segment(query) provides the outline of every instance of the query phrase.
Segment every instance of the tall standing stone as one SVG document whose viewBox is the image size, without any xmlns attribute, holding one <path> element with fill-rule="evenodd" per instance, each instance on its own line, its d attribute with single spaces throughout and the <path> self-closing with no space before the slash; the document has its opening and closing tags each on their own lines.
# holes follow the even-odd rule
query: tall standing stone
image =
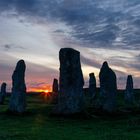
<svg viewBox="0 0 140 140">
<path fill-rule="evenodd" d="M 124 98 L 125 96 L 125 102 L 130 105 L 134 103 L 134 99 L 133 88 L 133 80 L 132 75 L 128 75 L 127 80 L 126 87 L 125 94 Z"/>
<path fill-rule="evenodd" d="M 109 67 L 107 62 L 104 62 L 101 69 L 99 74 L 100 84 L 100 102 L 102 109 L 109 112 L 113 112 L 115 110 L 116 106 L 116 100 L 117 88 L 116 75 L 110 67 Z"/>
<path fill-rule="evenodd" d="M 95 98 L 96 92 L 96 79 L 94 73 L 90 73 L 89 76 L 89 93 L 91 100 L 91 101 Z"/>
<path fill-rule="evenodd" d="M 2 83 L 1 87 L 0 98 L 0 104 L 4 104 L 5 97 L 6 95 L 6 83 Z"/>
<path fill-rule="evenodd" d="M 22 113 L 25 112 L 26 104 L 26 92 L 25 77 L 25 72 L 26 66 L 24 60 L 19 60 L 17 64 L 14 72 L 12 76 L 12 93 L 9 106 L 9 110 L 12 112 Z"/>
<path fill-rule="evenodd" d="M 53 93 L 58 93 L 58 80 L 56 79 L 53 80 L 53 85 L 52 89 Z"/>
<path fill-rule="evenodd" d="M 83 110 L 84 102 L 83 88 L 84 82 L 83 76 L 81 68 L 80 57 L 80 52 L 77 51 L 71 48 L 62 48 L 59 53 L 60 67 L 60 91 L 58 99 L 58 104 L 55 110 L 55 113 L 60 114 L 72 114 L 81 112 Z"/>
</svg>

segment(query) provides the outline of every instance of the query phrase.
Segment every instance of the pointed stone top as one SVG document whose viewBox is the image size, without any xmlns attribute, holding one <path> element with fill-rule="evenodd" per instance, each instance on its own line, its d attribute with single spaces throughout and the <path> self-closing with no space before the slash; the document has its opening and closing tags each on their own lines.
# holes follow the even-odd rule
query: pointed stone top
<svg viewBox="0 0 140 140">
<path fill-rule="evenodd" d="M 91 76 L 95 76 L 94 73 L 89 73 L 90 78 Z"/>
<path fill-rule="evenodd" d="M 132 75 L 128 75 L 127 80 L 127 81 L 132 82 L 133 82 L 133 78 Z"/>
<path fill-rule="evenodd" d="M 107 69 L 105 68 L 109 68 L 108 63 L 106 60 L 105 62 L 103 62 L 102 68 Z"/>
<path fill-rule="evenodd" d="M 7 85 L 4 81 L 2 84 L 2 85 L 6 86 Z"/>
<path fill-rule="evenodd" d="M 20 60 L 17 62 L 16 69 L 18 71 L 25 71 L 26 67 L 24 60 Z"/>
<path fill-rule="evenodd" d="M 128 75 L 127 79 L 128 77 L 128 79 L 132 79 L 132 75 Z"/>
<path fill-rule="evenodd" d="M 54 80 L 54 81 L 58 81 L 55 77 Z"/>
<path fill-rule="evenodd" d="M 1 85 L 1 91 L 6 88 L 6 84 L 7 85 L 4 81 Z"/>
<path fill-rule="evenodd" d="M 127 83 L 126 87 L 130 87 L 130 85 L 133 89 L 133 79 L 132 75 L 128 75 L 127 79 Z"/>
<path fill-rule="evenodd" d="M 101 76 L 102 75 L 103 77 L 105 73 L 110 69 L 107 62 L 106 60 L 105 63 L 104 61 L 100 70 L 99 76 Z"/>
</svg>

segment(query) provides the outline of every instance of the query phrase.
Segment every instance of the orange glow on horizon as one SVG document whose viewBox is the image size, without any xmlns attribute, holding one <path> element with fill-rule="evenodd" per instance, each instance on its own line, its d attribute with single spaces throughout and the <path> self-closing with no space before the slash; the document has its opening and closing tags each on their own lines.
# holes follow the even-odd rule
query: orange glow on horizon
<svg viewBox="0 0 140 140">
<path fill-rule="evenodd" d="M 47 93 L 52 92 L 52 87 L 47 85 L 48 86 L 44 85 L 46 86 L 38 87 L 29 87 L 27 90 L 27 92 L 40 92 Z"/>
</svg>

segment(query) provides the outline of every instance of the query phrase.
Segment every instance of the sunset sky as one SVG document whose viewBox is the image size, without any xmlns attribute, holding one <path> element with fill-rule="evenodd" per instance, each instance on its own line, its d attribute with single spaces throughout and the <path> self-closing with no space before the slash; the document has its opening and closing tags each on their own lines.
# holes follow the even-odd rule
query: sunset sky
<svg viewBox="0 0 140 140">
<path fill-rule="evenodd" d="M 125 88 L 126 78 L 128 74 L 132 74 L 134 79 L 134 88 L 140 88 L 140 0 L 0 0 L 0 83 L 4 82 L 4 81 L 8 83 L 8 91 L 11 87 L 11 76 L 16 64 L 19 59 L 24 59 L 27 67 L 26 74 L 26 81 L 28 89 L 33 89 L 37 87 L 42 88 L 48 88 L 52 83 L 54 78 L 59 78 L 59 61 L 58 57 L 60 48 L 66 47 L 70 47 L 80 51 L 81 53 L 81 60 L 82 68 L 85 80 L 85 86 L 88 86 L 88 75 L 90 72 L 94 72 L 98 79 L 99 70 L 104 60 L 107 61 L 112 69 L 115 70 L 118 80 L 118 88 Z"/>
</svg>

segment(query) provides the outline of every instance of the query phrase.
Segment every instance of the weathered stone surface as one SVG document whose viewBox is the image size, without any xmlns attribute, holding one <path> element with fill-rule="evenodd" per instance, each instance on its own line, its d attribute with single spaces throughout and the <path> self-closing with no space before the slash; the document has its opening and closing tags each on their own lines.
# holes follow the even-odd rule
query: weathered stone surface
<svg viewBox="0 0 140 140">
<path fill-rule="evenodd" d="M 134 103 L 134 99 L 133 88 L 133 80 L 132 75 L 128 75 L 127 80 L 125 94 L 124 99 L 125 97 L 125 102 L 130 105 Z"/>
<path fill-rule="evenodd" d="M 0 104 L 4 104 L 5 97 L 6 95 L 6 83 L 2 83 L 1 87 L 0 98 Z"/>
<path fill-rule="evenodd" d="M 26 104 L 26 91 L 25 78 L 24 80 L 25 76 L 25 72 L 26 66 L 24 60 L 19 60 L 17 64 L 14 72 L 12 76 L 12 93 L 9 106 L 9 110 L 13 112 L 21 113 L 25 112 Z"/>
<path fill-rule="evenodd" d="M 96 92 L 96 79 L 94 73 L 90 73 L 89 76 L 89 93 L 91 100 L 91 101 L 95 98 Z"/>
<path fill-rule="evenodd" d="M 55 79 L 54 78 L 53 83 L 52 89 L 53 93 L 58 93 L 58 81 L 59 80 Z"/>
<path fill-rule="evenodd" d="M 116 98 L 117 88 L 116 75 L 111 68 L 110 69 L 107 62 L 104 62 L 101 69 L 99 74 L 100 84 L 100 103 L 103 110 L 110 112 L 114 111 L 116 107 Z"/>
<path fill-rule="evenodd" d="M 55 110 L 55 113 L 60 114 L 72 114 L 81 112 L 83 109 L 84 104 L 83 89 L 84 81 L 82 72 L 81 68 L 80 57 L 80 52 L 70 48 L 62 48 L 59 53 L 60 67 L 60 83 L 59 81 L 60 87 L 60 91 L 59 95 L 58 104 Z"/>
</svg>

